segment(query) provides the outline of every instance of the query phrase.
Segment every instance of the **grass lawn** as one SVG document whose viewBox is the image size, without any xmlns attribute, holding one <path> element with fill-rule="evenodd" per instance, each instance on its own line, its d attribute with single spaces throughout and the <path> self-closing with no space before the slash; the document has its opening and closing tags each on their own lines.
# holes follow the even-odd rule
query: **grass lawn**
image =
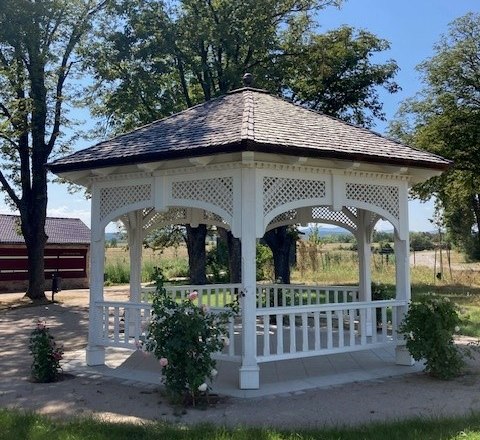
<svg viewBox="0 0 480 440">
<path fill-rule="evenodd" d="M 401 440 L 456 439 L 469 440 L 480 439 L 480 414 L 473 414 L 467 417 L 443 419 L 411 420 L 402 422 L 378 423 L 352 428 L 301 430 L 292 431 L 272 429 L 224 428 L 207 425 L 190 427 L 153 423 L 143 424 L 116 424 L 86 419 L 81 419 L 64 422 L 56 422 L 42 416 L 9 410 L 0 410 L 0 439 L 5 440 L 102 440 L 106 439 L 125 440 L 144 440 L 157 439 L 174 440 L 178 439 L 213 440 L 286 440 L 331 439 L 360 440 L 364 439 L 373 440 Z"/>
</svg>

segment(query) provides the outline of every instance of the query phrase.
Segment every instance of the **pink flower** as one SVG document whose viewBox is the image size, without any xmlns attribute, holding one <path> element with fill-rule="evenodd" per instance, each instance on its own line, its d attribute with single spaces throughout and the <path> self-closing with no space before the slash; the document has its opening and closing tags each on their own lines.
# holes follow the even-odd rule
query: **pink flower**
<svg viewBox="0 0 480 440">
<path fill-rule="evenodd" d="M 164 357 L 160 358 L 159 362 L 162 367 L 166 367 L 168 364 L 168 359 Z"/>
<path fill-rule="evenodd" d="M 62 354 L 58 352 L 53 353 L 53 356 L 56 361 L 58 361 L 62 359 Z"/>
<path fill-rule="evenodd" d="M 189 300 L 193 301 L 197 299 L 198 297 L 198 292 L 196 291 L 192 291 L 194 292 L 189 293 L 188 298 Z"/>
<path fill-rule="evenodd" d="M 46 328 L 46 324 L 45 321 L 38 320 L 37 323 L 37 329 L 40 330 L 44 330 Z"/>
</svg>

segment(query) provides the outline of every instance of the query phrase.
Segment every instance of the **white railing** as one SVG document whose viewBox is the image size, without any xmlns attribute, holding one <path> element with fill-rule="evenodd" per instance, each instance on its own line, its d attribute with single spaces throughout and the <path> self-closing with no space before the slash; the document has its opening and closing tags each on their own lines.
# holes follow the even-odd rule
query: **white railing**
<svg viewBox="0 0 480 440">
<path fill-rule="evenodd" d="M 311 305 L 262 308 L 257 310 L 257 362 L 263 362 L 320 355 L 355 351 L 397 344 L 397 330 L 398 318 L 408 304 L 404 301 L 387 300 L 381 301 Z"/>
<path fill-rule="evenodd" d="M 328 286 L 272 285 L 257 285 L 258 301 L 256 315 L 257 337 L 257 361 L 262 362 L 354 351 L 397 344 L 397 326 L 407 307 L 407 302 L 394 300 L 358 302 L 358 287 L 344 286 Z M 102 318 L 101 330 L 96 343 L 106 347 L 119 347 L 135 349 L 139 341 L 144 340 L 146 325 L 151 315 L 151 304 L 147 302 L 125 302 L 103 301 L 94 304 Z M 234 300 L 241 290 L 241 284 L 225 285 L 187 286 L 166 286 L 167 292 L 177 300 L 185 299 L 193 290 L 198 292 L 197 304 L 207 305 L 212 313 L 224 310 L 226 305 Z M 217 359 L 236 360 L 241 359 L 241 316 L 230 319 L 228 326 L 228 336 L 230 343 L 222 352 L 217 354 Z M 144 289 L 143 294 L 148 295 L 154 289 Z"/>
<path fill-rule="evenodd" d="M 356 302 L 359 300 L 359 290 L 358 286 L 312 286 L 288 284 L 259 284 L 257 287 L 257 308 L 301 306 L 305 305 Z"/>
<path fill-rule="evenodd" d="M 198 293 L 198 305 L 206 305 L 211 308 L 220 309 L 224 308 L 228 304 L 236 300 L 241 289 L 241 284 L 215 284 L 213 285 L 202 285 L 198 286 L 192 285 L 173 286 L 167 285 L 165 288 L 171 297 L 176 300 L 183 300 L 188 297 L 188 295 L 194 291 Z M 147 302 L 149 299 L 149 295 L 155 293 L 155 287 L 149 287 L 145 288 L 142 288 L 142 296 Z"/>
<path fill-rule="evenodd" d="M 150 318 L 152 308 L 150 302 L 125 302 L 103 301 L 95 303 L 94 307 L 97 307 L 102 318 L 102 330 L 97 343 L 106 347 L 118 347 L 136 349 L 139 342 L 145 338 L 145 331 L 147 323 Z M 207 305 L 212 313 L 216 313 L 225 309 L 225 305 L 231 303 L 239 292 L 240 285 L 223 285 L 193 286 L 165 286 L 168 294 L 173 298 L 179 300 L 185 299 L 190 292 L 198 291 L 198 298 L 195 302 L 199 305 Z M 239 356 L 235 356 L 236 348 L 235 334 L 240 334 L 238 320 L 232 318 L 228 323 L 227 333 L 230 343 L 222 352 L 215 355 L 219 359 L 238 360 Z M 142 294 L 148 295 L 155 289 L 142 289 Z"/>
</svg>

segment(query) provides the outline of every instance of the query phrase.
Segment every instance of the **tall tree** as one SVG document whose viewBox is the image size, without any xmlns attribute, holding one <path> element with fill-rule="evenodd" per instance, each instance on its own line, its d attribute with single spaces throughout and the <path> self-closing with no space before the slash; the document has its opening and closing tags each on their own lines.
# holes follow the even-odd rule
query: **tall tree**
<svg viewBox="0 0 480 440">
<path fill-rule="evenodd" d="M 66 97 L 65 88 L 67 79 L 76 64 L 75 49 L 90 29 L 93 17 L 105 2 L 90 0 L 1 0 L 0 5 L 0 141 L 1 159 L 0 182 L 9 203 L 20 212 L 22 234 L 27 247 L 29 284 L 27 296 L 34 300 L 45 300 L 44 249 L 47 238 L 45 231 L 47 200 L 47 173 L 45 165 L 51 154 L 61 153 L 67 145 L 60 140 L 61 130 L 65 124 L 64 105 Z"/>
<path fill-rule="evenodd" d="M 447 172 L 415 188 L 416 195 L 425 200 L 435 194 L 443 210 L 446 226 L 455 244 L 459 245 L 471 258 L 480 259 L 480 169 L 478 165 L 480 161 L 480 14 L 470 13 L 451 22 L 448 31 L 435 46 L 435 55 L 418 66 L 423 75 L 424 89 L 418 96 L 405 102 L 400 109 L 398 117 L 391 127 L 392 134 L 418 147 L 446 157 L 454 161 L 454 166 Z"/>
<path fill-rule="evenodd" d="M 189 0 L 176 2 L 174 8 L 168 9 L 163 2 L 152 0 L 119 0 L 111 11 L 111 15 L 99 34 L 99 39 L 90 46 L 92 72 L 96 80 L 90 101 L 95 113 L 105 116 L 114 132 L 120 132 L 165 116 L 195 104 L 209 100 L 241 85 L 241 76 L 247 71 L 253 73 L 256 87 L 261 87 L 315 109 L 365 125 L 371 125 L 374 117 L 383 117 L 376 87 L 381 86 L 393 93 L 397 87 L 393 80 L 397 67 L 393 61 L 377 65 L 371 61 L 372 54 L 389 48 L 387 42 L 365 31 L 357 31 L 347 27 L 322 35 L 314 33 L 314 20 L 316 12 L 327 6 L 340 6 L 340 0 Z M 267 242 L 278 243 L 278 237 L 287 236 L 286 230 L 277 232 L 275 239 Z M 279 276 L 285 279 L 290 278 L 281 270 Z M 282 247 L 272 249 L 276 253 L 281 252 Z M 189 258 L 194 263 L 199 259 Z M 227 243 L 236 243 L 229 239 Z"/>
</svg>

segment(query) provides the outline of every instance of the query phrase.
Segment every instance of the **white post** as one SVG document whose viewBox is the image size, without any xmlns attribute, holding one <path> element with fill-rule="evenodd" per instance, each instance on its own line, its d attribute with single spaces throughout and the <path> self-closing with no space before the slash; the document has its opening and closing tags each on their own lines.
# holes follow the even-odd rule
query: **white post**
<svg viewBox="0 0 480 440">
<path fill-rule="evenodd" d="M 97 307 L 96 302 L 103 301 L 104 273 L 105 243 L 105 235 L 104 230 L 99 229 L 100 222 L 99 218 L 100 214 L 100 203 L 99 192 L 94 186 L 92 189 L 92 202 L 91 215 L 92 221 L 91 240 L 90 277 L 90 290 L 88 342 L 86 350 L 86 361 L 87 365 L 103 365 L 105 362 L 105 347 L 99 344 L 103 328 L 103 318 L 101 310 Z"/>
<path fill-rule="evenodd" d="M 130 290 L 129 301 L 137 303 L 141 301 L 141 284 L 142 262 L 143 230 L 143 214 L 142 210 L 128 213 L 128 236 L 130 263 Z M 131 309 L 125 312 L 125 322 L 129 327 L 129 335 L 136 338 L 140 336 L 141 310 Z"/>
<path fill-rule="evenodd" d="M 409 240 L 400 240 L 395 233 L 395 250 L 396 272 L 396 299 L 410 302 L 411 296 L 410 274 L 409 267 Z M 399 335 L 396 350 L 396 363 L 399 365 L 413 365 L 414 361 L 406 348 L 403 338 Z M 404 318 L 407 308 L 407 307 L 403 308 L 398 308 L 397 321 L 399 325 Z"/>
<path fill-rule="evenodd" d="M 358 220 L 357 225 L 357 242 L 359 262 L 359 300 L 363 302 L 372 302 L 371 281 L 371 245 L 370 230 L 368 222 L 369 212 L 362 209 L 357 209 L 357 216 Z M 367 309 L 365 314 L 366 318 L 366 336 L 372 336 L 374 323 L 372 317 L 372 313 L 371 309 Z"/>
<path fill-rule="evenodd" d="M 137 210 L 137 211 L 129 213 L 128 217 L 129 219 L 128 238 L 130 261 L 130 296 L 129 298 L 131 302 L 139 302 L 141 298 L 141 281 L 142 259 L 143 231 L 143 214 L 141 210 Z"/>
<path fill-rule="evenodd" d="M 405 300 L 408 304 L 411 299 L 410 268 L 409 259 L 409 235 L 408 212 L 408 189 L 406 181 L 400 189 L 399 200 L 399 227 L 395 231 L 395 245 L 396 289 L 396 300 Z M 406 348 L 404 340 L 399 334 L 397 338 L 396 357 L 396 363 L 400 365 L 413 365 L 414 361 Z M 398 326 L 402 321 L 407 311 L 407 306 L 398 309 L 397 318 Z"/>
<path fill-rule="evenodd" d="M 242 364 L 239 371 L 239 381 L 240 389 L 259 389 L 259 369 L 256 357 L 257 348 L 256 331 L 256 210 L 256 198 L 255 169 L 251 168 L 242 168 L 241 191 L 241 241 L 242 263 L 242 289 L 243 293 L 242 304 Z"/>
</svg>

